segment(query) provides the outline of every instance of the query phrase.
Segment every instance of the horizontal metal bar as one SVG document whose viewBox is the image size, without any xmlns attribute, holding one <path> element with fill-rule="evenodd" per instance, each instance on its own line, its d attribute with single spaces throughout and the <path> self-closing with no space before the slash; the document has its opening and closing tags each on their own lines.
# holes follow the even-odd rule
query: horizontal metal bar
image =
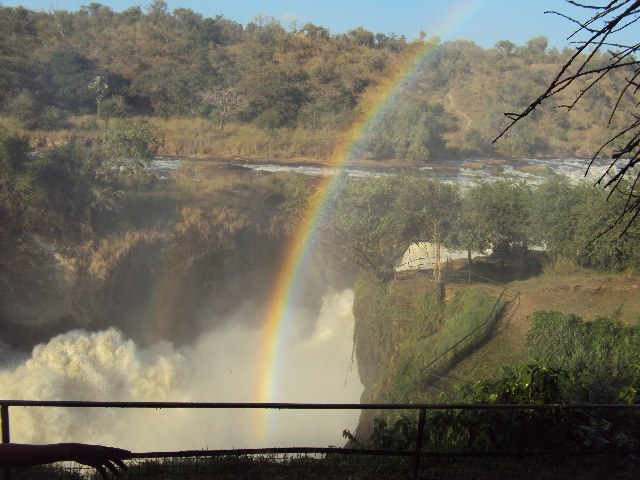
<svg viewBox="0 0 640 480">
<path fill-rule="evenodd" d="M 440 457 L 445 458 L 468 457 L 514 457 L 551 455 L 556 456 L 569 455 L 582 456 L 605 455 L 640 455 L 640 449 L 623 449 L 613 450 L 599 449 L 579 451 L 571 450 L 557 450 L 546 452 L 538 450 L 523 452 L 514 451 L 508 452 L 493 452 L 489 451 L 475 452 L 433 452 L 425 451 L 421 452 L 397 450 L 386 450 L 350 448 L 302 447 L 288 447 L 286 448 L 244 449 L 224 450 L 204 450 L 169 452 L 133 453 L 129 459 L 178 458 L 199 458 L 229 456 L 261 455 L 300 454 L 329 454 L 354 455 L 420 457 L 435 458 Z"/>
<path fill-rule="evenodd" d="M 299 410 L 416 410 L 424 409 L 429 410 L 562 410 L 605 409 L 640 409 L 640 404 L 494 404 L 335 404 L 299 403 L 238 403 L 228 402 L 224 403 L 208 402 L 118 402 L 96 401 L 50 401 L 28 400 L 0 400 L 0 406 L 88 408 L 134 408 L 173 409 L 276 409 Z"/>
</svg>

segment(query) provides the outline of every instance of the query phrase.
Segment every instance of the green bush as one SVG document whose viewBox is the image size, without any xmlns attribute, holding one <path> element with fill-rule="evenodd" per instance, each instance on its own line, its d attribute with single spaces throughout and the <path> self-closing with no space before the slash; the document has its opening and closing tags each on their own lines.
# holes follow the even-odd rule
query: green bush
<svg viewBox="0 0 640 480">
<path fill-rule="evenodd" d="M 570 378 L 567 388 L 572 391 L 567 394 L 570 401 L 584 401 L 594 403 L 609 403 L 618 401 L 637 402 L 640 398 L 635 392 L 640 390 L 640 333 L 637 326 L 626 326 L 617 321 L 606 318 L 598 318 L 589 322 L 585 322 L 575 315 L 540 311 L 531 316 L 532 326 L 526 337 L 533 359 L 538 363 L 567 372 Z"/>
<path fill-rule="evenodd" d="M 637 326 L 630 327 L 605 317 L 584 323 L 578 316 L 554 312 L 536 312 L 532 317 L 532 329 L 526 337 L 534 362 L 507 368 L 500 377 L 462 386 L 453 402 L 475 404 L 567 404 L 636 403 L 640 402 L 640 337 Z M 551 451 L 561 449 L 630 447 L 638 441 L 640 418 L 634 411 L 585 409 L 573 410 L 542 409 L 538 410 L 447 410 L 428 412 L 424 435 L 425 449 L 433 450 L 508 451 Z M 413 448 L 417 421 L 411 417 L 400 417 L 391 427 L 383 419 L 376 422 L 370 439 L 372 448 Z"/>
</svg>

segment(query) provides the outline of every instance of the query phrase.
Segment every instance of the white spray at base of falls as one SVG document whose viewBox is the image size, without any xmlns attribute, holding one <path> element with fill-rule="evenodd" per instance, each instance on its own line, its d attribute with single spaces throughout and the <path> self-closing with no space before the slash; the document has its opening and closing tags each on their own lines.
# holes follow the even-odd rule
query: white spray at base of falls
<svg viewBox="0 0 640 480">
<path fill-rule="evenodd" d="M 38 400 L 147 401 L 222 402 L 251 402 L 255 400 L 258 367 L 255 363 L 260 330 L 239 319 L 230 326 L 205 332 L 189 347 L 176 349 L 169 343 L 159 343 L 148 349 L 140 349 L 114 328 L 99 332 L 70 331 L 34 348 L 31 358 L 13 367 L 0 371 L 0 398 Z M 278 446 L 322 446 L 343 444 L 342 430 L 356 428 L 359 410 L 304 411 L 278 412 L 266 445 L 255 436 L 255 413 L 244 410 L 175 410 L 135 409 L 10 407 L 12 441 L 22 443 L 45 443 L 74 441 L 112 445 L 137 451 L 162 451 L 211 448 L 227 449 Z M 346 290 L 340 293 L 325 295 L 312 335 L 300 333 L 291 344 L 285 346 L 280 402 L 358 403 L 362 392 L 355 364 L 351 365 L 354 320 L 352 315 L 353 291 Z"/>
</svg>

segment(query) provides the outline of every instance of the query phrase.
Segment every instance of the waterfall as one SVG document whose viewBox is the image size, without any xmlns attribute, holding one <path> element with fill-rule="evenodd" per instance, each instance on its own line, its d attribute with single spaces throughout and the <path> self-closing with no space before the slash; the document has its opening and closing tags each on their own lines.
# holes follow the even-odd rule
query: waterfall
<svg viewBox="0 0 640 480">
<path fill-rule="evenodd" d="M 36 346 L 28 359 L 15 360 L 0 371 L 0 398 L 45 400 L 229 402 L 252 402 L 256 387 L 258 366 L 255 352 L 260 341 L 259 330 L 247 317 L 247 311 L 239 311 L 220 327 L 204 332 L 190 346 L 177 348 L 165 341 L 143 349 L 114 328 L 96 332 L 76 330 L 56 336 L 46 343 Z M 274 427 L 265 441 L 255 437 L 255 416 L 263 413 L 234 410 L 79 409 L 73 408 L 11 407 L 11 441 L 22 443 L 45 443 L 74 441 L 112 445 L 137 451 L 249 448 L 276 446 L 312 446 L 343 445 L 341 433 L 345 428 L 353 430 L 357 426 L 359 411 L 277 411 L 270 420 Z M 284 345 L 279 402 L 358 403 L 362 390 L 352 358 L 354 320 L 352 315 L 353 291 L 346 291 L 324 295 L 321 309 L 311 318 L 300 318 L 299 327 Z"/>
</svg>

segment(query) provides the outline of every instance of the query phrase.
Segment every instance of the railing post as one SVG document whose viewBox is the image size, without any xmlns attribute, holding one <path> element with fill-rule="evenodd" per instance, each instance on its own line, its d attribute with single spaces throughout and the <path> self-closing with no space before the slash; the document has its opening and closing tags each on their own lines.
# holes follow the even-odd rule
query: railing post
<svg viewBox="0 0 640 480">
<path fill-rule="evenodd" d="M 426 417 L 426 409 L 422 408 L 419 410 L 418 429 L 416 439 L 415 453 L 414 462 L 414 479 L 418 478 L 420 466 L 420 455 L 422 447 L 424 430 Z"/>
<path fill-rule="evenodd" d="M 3 403 L 0 407 L 0 415 L 2 427 L 2 443 L 10 443 L 10 435 L 9 412 L 9 406 Z"/>
<path fill-rule="evenodd" d="M 0 419 L 2 427 L 2 443 L 10 443 L 10 434 L 9 411 L 9 406 L 3 403 L 0 407 Z M 5 480 L 11 480 L 12 477 L 11 472 L 11 468 L 6 467 L 3 470 Z"/>
</svg>

